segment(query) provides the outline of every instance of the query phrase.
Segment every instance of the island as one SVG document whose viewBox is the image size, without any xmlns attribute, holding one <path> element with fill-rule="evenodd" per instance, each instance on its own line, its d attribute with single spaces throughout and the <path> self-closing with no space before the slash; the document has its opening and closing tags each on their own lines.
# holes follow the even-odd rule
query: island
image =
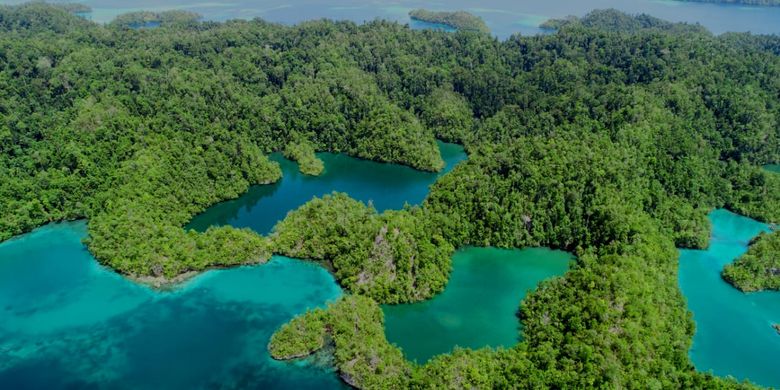
<svg viewBox="0 0 780 390">
<path fill-rule="evenodd" d="M 110 24 L 115 27 L 137 29 L 143 28 L 156 27 L 163 25 L 167 25 L 186 23 L 190 23 L 198 20 L 202 17 L 198 13 L 182 10 L 170 10 L 172 11 L 155 12 L 143 11 L 133 12 L 122 14 L 116 17 Z"/>
<path fill-rule="evenodd" d="M 92 12 L 92 8 L 90 6 L 80 3 L 54 3 L 53 6 L 58 7 L 66 11 L 77 15 Z"/>
<path fill-rule="evenodd" d="M 299 140 L 288 143 L 283 152 L 283 155 L 287 158 L 296 161 L 299 165 L 299 169 L 301 173 L 312 176 L 319 176 L 324 170 L 324 162 L 318 158 L 315 153 L 314 147 L 311 142 L 305 139 L 301 139 Z"/>
<path fill-rule="evenodd" d="M 745 292 L 765 290 L 780 290 L 780 230 L 769 233 L 762 233 L 751 241 L 748 252 L 743 255 L 734 262 L 723 268 L 722 278 L 740 290 Z"/>
<path fill-rule="evenodd" d="M 777 324 L 773 324 L 772 326 L 777 332 L 779 336 L 780 334 L 780 323 L 775 323 Z"/>
<path fill-rule="evenodd" d="M 559 19 L 551 19 L 544 22 L 539 26 L 543 31 L 551 32 L 559 30 L 570 26 L 574 28 L 580 27 L 591 28 L 595 27 L 603 30 L 614 32 L 636 32 L 653 30 L 671 32 L 680 32 L 707 33 L 707 30 L 698 24 L 674 23 L 645 14 L 629 15 L 615 9 L 606 9 L 592 12 L 585 17 L 569 16 Z"/>
<path fill-rule="evenodd" d="M 442 11 L 433 11 L 422 9 L 417 9 L 409 12 L 409 16 L 413 19 L 425 22 L 446 25 L 458 30 L 467 31 L 474 31 L 484 33 L 489 33 L 490 31 L 483 19 L 466 11 L 456 11 L 452 12 Z"/>
<path fill-rule="evenodd" d="M 289 26 L 260 20 L 202 21 L 190 15 L 128 15 L 106 25 L 90 22 L 57 7 L 38 2 L 0 7 L 5 66 L 0 69 L 2 120 L 0 124 L 0 240 L 7 240 L 52 222 L 86 219 L 84 246 L 106 270 L 133 279 L 168 281 L 213 269 L 253 264 L 260 268 L 274 255 L 306 260 L 329 271 L 342 290 L 331 304 L 304 312 L 281 312 L 292 320 L 268 340 L 246 339 L 247 348 L 268 348 L 276 359 L 296 359 L 332 347 L 334 368 L 345 382 L 362 389 L 452 388 L 743 388 L 749 385 L 695 369 L 689 355 L 695 324 L 678 285 L 679 247 L 706 247 L 710 234 L 707 213 L 719 207 L 765 222 L 780 222 L 780 177 L 760 167 L 780 160 L 780 104 L 771 75 L 780 74 L 780 58 L 766 44 L 779 38 L 737 34 L 721 37 L 692 26 L 611 11 L 596 11 L 551 34 L 500 40 L 483 33 L 434 34 L 397 23 L 318 20 Z M 544 281 L 524 297 L 513 297 L 522 341 L 499 349 L 455 349 L 422 365 L 409 360 L 385 337 L 382 305 L 422 302 L 443 292 L 451 277 L 455 250 L 473 246 L 507 248 L 547 247 L 572 253 L 575 259 L 565 274 Z M 435 180 L 421 204 L 380 211 L 344 192 L 321 194 L 290 210 L 269 233 L 226 224 L 199 231 L 185 228 L 193 217 L 216 204 L 239 197 L 251 188 L 283 180 L 280 165 L 268 155 L 281 152 L 297 160 L 305 173 L 321 172 L 315 151 L 336 153 L 428 172 L 441 172 L 445 164 L 437 141 L 443 139 L 463 145 L 469 157 Z M 160 21 L 161 27 L 137 31 L 132 23 Z M 386 180 L 387 192 L 402 191 L 402 182 Z"/>
</svg>

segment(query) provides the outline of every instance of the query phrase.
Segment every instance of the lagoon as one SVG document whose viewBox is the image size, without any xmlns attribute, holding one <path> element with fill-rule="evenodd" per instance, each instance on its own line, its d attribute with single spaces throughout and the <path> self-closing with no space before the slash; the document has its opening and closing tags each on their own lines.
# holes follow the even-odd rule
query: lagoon
<svg viewBox="0 0 780 390">
<path fill-rule="evenodd" d="M 316 154 L 324 161 L 325 171 L 319 176 L 308 176 L 299 172 L 297 164 L 283 157 L 278 153 L 271 154 L 271 158 L 279 163 L 282 170 L 282 179 L 275 184 L 252 186 L 247 193 L 236 199 L 220 203 L 211 207 L 191 221 L 185 228 L 204 231 L 210 226 L 229 225 L 240 228 L 250 228 L 261 234 L 268 234 L 275 224 L 286 216 L 287 212 L 296 209 L 316 196 L 321 197 L 334 191 L 345 192 L 352 198 L 371 204 L 380 212 L 390 209 L 402 209 L 405 204 L 416 205 L 421 203 L 428 194 L 429 187 L 436 179 L 450 170 L 458 163 L 466 159 L 463 147 L 459 145 L 439 142 L 440 152 L 446 164 L 444 170 L 438 173 L 425 172 L 397 164 L 389 164 L 359 159 L 342 154 L 324 153 Z"/>
<path fill-rule="evenodd" d="M 0 245 L 0 388 L 200 388 L 217 386 L 223 388 L 345 388 L 324 354 L 299 362 L 278 362 L 269 357 L 266 346 L 273 331 L 296 315 L 338 298 L 343 293 L 329 272 L 314 263 L 274 256 L 267 264 L 210 271 L 168 291 L 159 291 L 134 283 L 99 265 L 80 241 L 86 237 L 86 222 L 80 221 L 46 225 Z M 256 186 L 239 199 L 217 204 L 190 224 L 204 229 L 213 224 L 230 224 L 267 233 L 278 220 L 313 197 L 339 190 L 366 202 L 372 202 L 379 211 L 422 202 L 435 179 L 467 157 L 461 146 L 441 143 L 440 148 L 448 168 L 442 173 L 429 173 L 394 164 L 385 164 L 325 153 L 319 155 L 325 162 L 326 172 L 317 178 L 300 174 L 296 164 L 276 154 L 272 157 L 282 165 L 283 179 L 274 185 Z"/>
<path fill-rule="evenodd" d="M 345 388 L 329 364 L 312 360 L 296 363 L 276 362 L 269 357 L 266 345 L 272 333 L 285 322 L 309 308 L 321 306 L 341 296 L 341 290 L 328 272 L 315 264 L 277 256 L 264 265 L 206 272 L 172 291 L 156 291 L 133 283 L 98 264 L 81 243 L 86 234 L 86 224 L 82 221 L 48 225 L 0 245 L 0 389 L 49 389 L 70 388 L 155 389 L 216 387 L 225 388 L 291 388 L 302 389 Z"/>
<path fill-rule="evenodd" d="M 449 283 L 442 293 L 430 300 L 413 304 L 393 305 L 384 305 L 386 335 L 389 342 L 394 343 L 401 347 L 407 359 L 423 363 L 436 355 L 449 352 L 456 346 L 475 349 L 485 347 L 510 347 L 520 341 L 522 328 L 517 314 L 521 300 L 543 280 L 562 275 L 567 271 L 573 256 L 566 252 L 542 248 L 508 249 L 468 247 L 457 251 L 453 257 L 453 269 Z"/>
<path fill-rule="evenodd" d="M 725 266 L 747 251 L 750 240 L 761 232 L 770 230 L 767 225 L 725 210 L 715 210 L 709 216 L 712 226 L 711 244 L 707 250 L 680 250 L 679 285 L 688 302 L 689 309 L 693 312 L 696 328 L 690 355 L 695 367 L 701 371 L 709 371 L 720 376 L 732 376 L 740 380 L 746 379 L 764 386 L 780 387 L 780 371 L 777 366 L 780 361 L 780 336 L 771 325 L 780 322 L 780 292 L 742 293 L 723 280 L 719 274 Z"/>
</svg>

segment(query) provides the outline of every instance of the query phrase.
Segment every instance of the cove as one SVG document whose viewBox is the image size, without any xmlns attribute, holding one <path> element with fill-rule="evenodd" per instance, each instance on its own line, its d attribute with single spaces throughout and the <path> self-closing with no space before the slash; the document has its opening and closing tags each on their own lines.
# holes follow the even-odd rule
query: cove
<svg viewBox="0 0 780 390">
<path fill-rule="evenodd" d="M 449 283 L 442 293 L 430 300 L 413 304 L 393 305 L 383 305 L 387 340 L 401 347 L 407 359 L 423 363 L 436 355 L 452 351 L 455 346 L 474 349 L 484 347 L 510 347 L 520 340 L 521 327 L 517 314 L 521 300 L 543 280 L 564 274 L 573 258 L 570 253 L 542 248 L 508 249 L 467 247 L 456 252 L 453 257 L 453 269 Z"/>
<path fill-rule="evenodd" d="M 328 272 L 315 264 L 277 256 L 264 265 L 206 272 L 174 290 L 161 292 L 133 283 L 98 264 L 81 243 L 86 234 L 86 224 L 82 221 L 48 225 L 0 245 L 0 389 L 109 388 L 113 389 L 240 388 L 287 388 L 304 389 L 345 388 L 329 364 L 315 359 L 294 363 L 278 362 L 271 359 L 266 348 L 271 335 L 278 327 L 309 308 L 318 307 L 341 296 L 341 290 Z"/>
<path fill-rule="evenodd" d="M 771 172 L 780 174 L 780 164 L 770 164 L 764 166 L 764 169 Z"/>
<path fill-rule="evenodd" d="M 321 153 L 316 155 L 324 161 L 325 171 L 319 176 L 308 176 L 299 172 L 297 164 L 283 157 L 278 153 L 271 154 L 271 158 L 279 163 L 282 171 L 282 179 L 273 184 L 253 186 L 242 197 L 214 205 L 194 218 L 185 228 L 204 231 L 210 226 L 229 225 L 240 228 L 250 228 L 261 234 L 267 234 L 277 222 L 284 218 L 289 211 L 296 209 L 316 196 L 320 197 L 335 191 L 347 193 L 351 197 L 366 203 L 370 201 L 379 213 L 388 209 L 402 209 L 405 203 L 412 205 L 420 204 L 427 195 L 429 187 L 436 179 L 453 168 L 457 163 L 466 159 L 463 147 L 459 145 L 439 142 L 440 151 L 446 165 L 440 173 L 425 172 L 397 164 L 388 164 L 354 158 L 343 154 Z"/>
<path fill-rule="evenodd" d="M 740 380 L 747 379 L 760 385 L 780 387 L 780 371 L 777 366 L 780 356 L 780 335 L 770 326 L 774 323 L 780 323 L 780 292 L 743 293 L 722 280 L 720 273 L 725 266 L 747 251 L 750 240 L 761 232 L 770 230 L 767 225 L 719 208 L 708 215 L 712 225 L 712 234 L 710 246 L 707 250 L 680 250 L 679 284 L 697 325 L 690 354 L 691 359 L 698 370 L 711 372 L 720 376 L 732 376 Z"/>
</svg>

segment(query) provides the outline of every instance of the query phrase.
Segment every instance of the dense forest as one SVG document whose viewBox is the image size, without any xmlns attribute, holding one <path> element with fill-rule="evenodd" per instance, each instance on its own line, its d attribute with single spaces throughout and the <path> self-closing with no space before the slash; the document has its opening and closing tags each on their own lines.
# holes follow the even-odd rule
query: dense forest
<svg viewBox="0 0 780 390">
<path fill-rule="evenodd" d="M 734 262 L 726 266 L 722 273 L 724 279 L 742 291 L 776 290 L 780 290 L 780 230 L 770 233 L 763 233 L 752 240 L 748 251 Z"/>
<path fill-rule="evenodd" d="M 189 15 L 131 15 L 105 26 L 88 22 L 60 7 L 28 4 L 0 7 L 0 241 L 51 221 L 88 218 L 88 248 L 100 262 L 128 276 L 166 278 L 214 267 L 264 261 L 274 252 L 318 261 L 331 270 L 349 294 L 326 308 L 307 312 L 280 329 L 268 347 L 276 358 L 300 357 L 333 343 L 336 367 L 347 382 L 361 388 L 435 387 L 522 388 L 690 388 L 750 386 L 695 371 L 688 357 L 694 325 L 677 285 L 677 247 L 706 247 L 710 229 L 705 213 L 718 206 L 764 221 L 780 223 L 780 176 L 765 172 L 759 166 L 780 161 L 780 37 L 743 34 L 714 36 L 700 27 L 604 10 L 557 25 L 555 34 L 499 40 L 481 32 L 414 31 L 397 23 L 312 21 L 288 27 L 255 20 L 211 23 Z M 440 292 L 448 281 L 452 251 L 465 244 L 516 247 L 543 245 L 572 251 L 578 258 L 567 275 L 544 283 L 519 305 L 524 341 L 509 349 L 457 350 L 420 366 L 405 360 L 400 350 L 386 341 L 379 304 L 420 301 Z M 423 205 L 381 213 L 343 193 L 317 198 L 289 214 L 267 238 L 245 229 L 222 227 L 199 233 L 182 229 L 192 216 L 218 201 L 238 197 L 250 186 L 280 180 L 280 168 L 265 155 L 278 150 L 299 161 L 302 172 L 317 174 L 322 168 L 313 151 L 330 151 L 437 172 L 444 166 L 435 139 L 464 143 L 470 158 L 435 183 Z M 132 28 L 154 18 L 156 28 Z"/>
<path fill-rule="evenodd" d="M 417 9 L 409 12 L 409 16 L 413 19 L 431 23 L 436 23 L 449 26 L 459 30 L 473 31 L 487 33 L 490 31 L 483 19 L 466 11 L 457 11 L 453 12 L 441 11 L 431 11 L 423 9 Z"/>
</svg>

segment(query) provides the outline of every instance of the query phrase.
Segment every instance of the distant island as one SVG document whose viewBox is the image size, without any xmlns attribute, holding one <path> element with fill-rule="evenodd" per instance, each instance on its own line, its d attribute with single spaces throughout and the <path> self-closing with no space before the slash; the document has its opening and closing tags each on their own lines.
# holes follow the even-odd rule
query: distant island
<svg viewBox="0 0 780 390">
<path fill-rule="evenodd" d="M 67 12 L 75 14 L 79 14 L 88 13 L 92 11 L 91 7 L 87 5 L 78 3 L 60 3 L 56 4 L 53 4 L 53 6 L 61 9 Z"/>
<path fill-rule="evenodd" d="M 202 16 L 194 12 L 179 10 L 172 10 L 170 11 L 157 12 L 141 11 L 127 13 L 117 16 L 109 25 L 121 28 L 128 28 L 135 29 L 145 27 L 156 27 L 161 25 L 184 24 L 198 21 Z"/>
<path fill-rule="evenodd" d="M 768 6 L 780 6 L 780 0 L 677 0 L 675 1 L 690 2 L 710 3 L 733 4 L 745 5 Z"/>
<path fill-rule="evenodd" d="M 635 15 L 631 16 L 614 9 L 608 9 L 594 11 L 585 17 L 581 18 L 574 16 L 569 16 L 559 19 L 551 19 L 539 25 L 540 28 L 547 31 L 557 31 L 568 26 L 579 26 L 587 28 L 598 28 L 604 30 L 615 32 L 630 32 L 635 33 L 641 31 L 646 31 L 650 30 L 683 33 L 707 33 L 706 29 L 698 24 L 676 23 L 669 22 L 646 14 Z"/>
<path fill-rule="evenodd" d="M 409 16 L 413 19 L 425 22 L 443 24 L 459 30 L 484 32 L 489 33 L 490 31 L 483 19 L 478 16 L 472 14 L 465 11 L 459 11 L 449 12 L 443 11 L 439 12 L 422 9 L 417 9 L 409 12 Z"/>
</svg>

